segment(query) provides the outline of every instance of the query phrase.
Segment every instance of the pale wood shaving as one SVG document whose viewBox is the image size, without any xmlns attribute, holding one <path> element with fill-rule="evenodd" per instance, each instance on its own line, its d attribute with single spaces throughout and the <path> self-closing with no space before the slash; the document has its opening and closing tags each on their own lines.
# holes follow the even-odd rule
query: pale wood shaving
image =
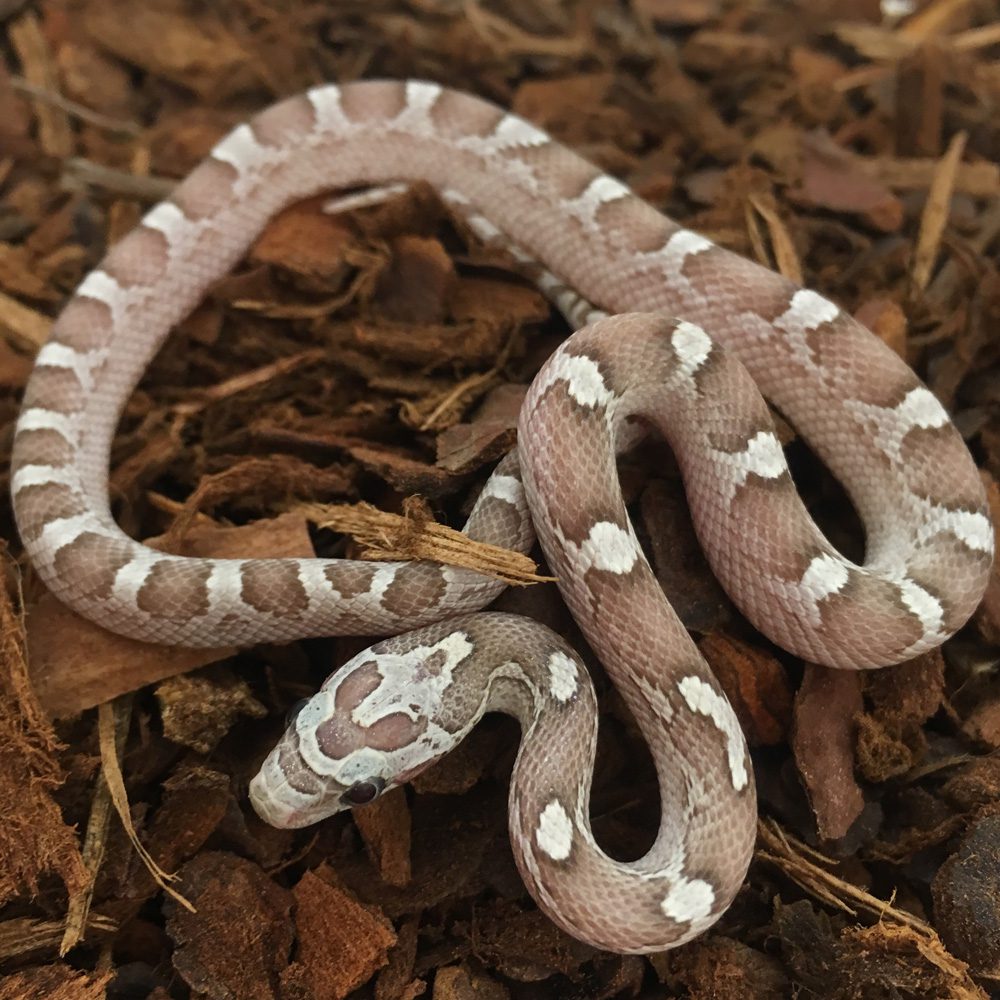
<svg viewBox="0 0 1000 1000">
<path fill-rule="evenodd" d="M 931 926 L 917 917 L 894 906 L 891 901 L 882 900 L 855 885 L 840 878 L 830 870 L 836 862 L 794 837 L 773 820 L 765 819 L 758 822 L 758 839 L 764 845 L 756 850 L 757 857 L 775 864 L 785 874 L 810 894 L 825 904 L 855 918 L 861 910 L 882 921 L 890 921 L 916 931 L 930 940 L 938 941 L 936 933 Z"/>
<path fill-rule="evenodd" d="M 159 887 L 190 912 L 196 912 L 195 907 L 168 883 L 177 879 L 177 875 L 163 871 L 142 844 L 132 822 L 128 800 L 118 756 L 119 724 L 115 707 L 109 703 L 103 703 L 98 709 L 99 735 L 103 777 L 108 787 L 110 796 L 124 828 L 138 855 Z M 121 724 L 123 728 L 127 725 L 127 721 Z"/>
<path fill-rule="evenodd" d="M 12 342 L 19 347 L 36 353 L 48 339 L 53 322 L 50 318 L 23 304 L 16 299 L 0 291 L 0 329 L 4 330 Z"/>
<path fill-rule="evenodd" d="M 70 157 L 65 164 L 63 171 L 63 183 L 70 188 L 98 188 L 110 194 L 131 198 L 150 204 L 167 199 L 176 185 L 176 181 L 155 176 L 136 176 L 130 172 L 109 167 L 93 162 L 83 157 Z"/>
<path fill-rule="evenodd" d="M 109 786 L 102 773 L 97 780 L 81 853 L 89 879 L 81 890 L 70 895 L 63 933 L 59 946 L 59 956 L 64 956 L 82 939 L 90 918 L 90 908 L 97 877 L 104 859 L 113 803 Z M 131 698 L 119 699 L 117 712 L 118 722 L 114 736 L 114 754 L 116 760 L 120 759 L 124 749 L 131 713 Z"/>
<path fill-rule="evenodd" d="M 21 917 L 0 922 L 0 960 L 5 962 L 18 956 L 50 951 L 58 946 L 65 933 L 65 922 L 61 920 L 48 920 L 31 917 Z M 111 918 L 101 914 L 91 914 L 86 925 L 86 930 L 103 934 L 110 934 L 118 929 L 118 923 Z"/>
<path fill-rule="evenodd" d="M 25 79 L 37 89 L 48 94 L 57 93 L 59 85 L 59 74 L 38 18 L 33 11 L 28 11 L 15 21 L 8 30 L 8 35 L 20 61 Z M 66 110 L 48 99 L 42 99 L 36 96 L 31 101 L 38 124 L 39 143 L 44 152 L 58 159 L 68 158 L 74 152 L 75 140 Z"/>
<path fill-rule="evenodd" d="M 37 85 L 26 79 L 18 76 L 11 76 L 8 81 L 14 90 L 41 101 L 48 103 L 70 115 L 97 127 L 114 133 L 133 137 L 141 135 L 143 131 L 142 127 L 134 122 L 105 115 L 77 102 Z"/>
<path fill-rule="evenodd" d="M 401 418 L 409 425 L 421 431 L 439 431 L 452 426 L 461 419 L 463 411 L 478 397 L 485 395 L 498 381 L 510 357 L 516 337 L 512 336 L 507 338 L 498 354 L 496 362 L 486 371 L 471 375 L 438 394 L 436 399 L 424 399 L 417 401 L 404 401 L 401 407 Z M 429 412 L 424 412 L 429 405 Z"/>
<path fill-rule="evenodd" d="M 585 27 L 584 17 L 577 15 L 575 30 L 553 37 L 527 33 L 511 21 L 487 10 L 475 0 L 465 0 L 462 6 L 470 27 L 483 41 L 499 55 L 506 57 L 521 54 L 569 59 L 577 58 L 586 52 L 593 44 Z"/>
<path fill-rule="evenodd" d="M 948 218 L 950 202 L 954 187 L 955 173 L 965 148 L 967 133 L 963 131 L 955 134 L 939 163 L 929 191 L 923 213 L 911 271 L 912 286 L 922 292 L 928 285 Z"/>
<path fill-rule="evenodd" d="M 767 226 L 776 266 L 780 273 L 797 284 L 803 284 L 802 266 L 791 235 L 773 204 L 766 199 L 752 193 L 749 197 L 749 204 L 764 220 Z M 748 212 L 748 222 L 752 233 L 756 231 L 756 222 L 752 214 Z M 767 265 L 766 257 L 761 254 L 758 258 Z"/>
<path fill-rule="evenodd" d="M 995 45 L 1000 43 L 1000 22 L 982 26 L 958 33 L 949 39 L 949 43 L 955 51 L 964 52 L 969 52 Z"/>
<path fill-rule="evenodd" d="M 934 0 L 899 26 L 895 33 L 911 42 L 920 43 L 943 34 L 954 17 L 972 4 L 973 0 Z"/>
<path fill-rule="evenodd" d="M 459 531 L 436 522 L 423 510 L 420 501 L 408 497 L 401 515 L 381 511 L 367 503 L 341 505 L 301 504 L 293 508 L 318 526 L 349 535 L 363 546 L 362 557 L 374 561 L 429 560 L 473 570 L 514 585 L 520 586 L 554 580 L 537 573 L 537 566 L 527 555 L 471 539 Z"/>
<path fill-rule="evenodd" d="M 198 399 L 181 402 L 171 408 L 174 414 L 184 417 L 193 416 L 210 404 L 224 400 L 239 393 L 264 385 L 293 371 L 300 367 L 321 361 L 327 352 L 322 348 L 311 348 L 277 360 L 248 372 L 243 372 L 233 377 L 201 391 Z"/>
<path fill-rule="evenodd" d="M 856 157 L 852 159 L 860 171 L 874 177 L 895 190 L 925 190 L 931 187 L 938 172 L 940 161 L 926 158 Z M 955 191 L 974 196 L 994 197 L 1000 188 L 1000 168 L 995 162 L 957 163 L 953 182 Z"/>
</svg>

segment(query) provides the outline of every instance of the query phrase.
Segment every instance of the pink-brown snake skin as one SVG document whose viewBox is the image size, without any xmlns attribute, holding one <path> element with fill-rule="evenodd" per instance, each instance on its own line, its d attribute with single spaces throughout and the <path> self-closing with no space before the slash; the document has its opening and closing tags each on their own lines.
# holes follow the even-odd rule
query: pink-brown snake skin
<svg viewBox="0 0 1000 1000">
<path fill-rule="evenodd" d="M 567 931 L 604 949 L 655 952 L 687 941 L 718 919 L 742 884 L 754 841 L 756 798 L 745 740 L 724 694 L 660 590 L 637 542 L 616 481 L 615 452 L 634 438 L 635 417 L 665 434 L 681 464 L 697 533 L 715 573 L 748 620 L 777 643 L 806 659 L 846 669 L 897 663 L 938 645 L 968 619 L 984 591 L 994 548 L 984 494 L 973 460 L 941 405 L 896 355 L 832 303 L 683 229 L 530 124 L 482 100 L 425 81 L 328 84 L 273 106 L 237 129 L 87 277 L 60 316 L 29 380 L 15 441 L 12 488 L 17 522 L 29 556 L 46 584 L 65 604 L 115 632 L 160 643 L 208 646 L 290 640 L 304 636 L 411 632 L 373 646 L 332 677 L 300 712 L 251 785 L 251 801 L 275 825 L 303 826 L 406 780 L 455 745 L 488 709 L 518 715 L 525 732 L 510 791 L 512 844 L 519 867 L 539 905 Z M 416 180 L 431 182 L 484 239 L 497 240 L 539 267 L 539 284 L 569 316 L 590 321 L 555 353 L 534 381 L 520 415 L 518 448 L 487 482 L 466 528 L 472 537 L 526 551 L 537 534 L 567 603 L 642 728 L 658 770 L 663 819 L 653 848 L 635 863 L 614 862 L 594 842 L 587 813 L 596 731 L 595 697 L 582 663 L 560 638 L 526 618 L 476 612 L 496 596 L 502 584 L 463 570 L 428 564 L 377 564 L 321 559 L 206 560 L 165 555 L 123 535 L 108 510 L 109 447 L 123 404 L 164 339 L 284 205 L 324 190 Z M 795 492 L 761 392 L 781 410 L 845 486 L 866 528 L 865 564 L 846 561 L 821 535 Z"/>
</svg>

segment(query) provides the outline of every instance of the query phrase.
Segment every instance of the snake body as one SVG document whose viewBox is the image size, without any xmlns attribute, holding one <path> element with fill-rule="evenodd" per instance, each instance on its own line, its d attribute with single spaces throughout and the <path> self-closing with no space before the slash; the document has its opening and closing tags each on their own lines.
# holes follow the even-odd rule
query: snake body
<svg viewBox="0 0 1000 1000">
<path fill-rule="evenodd" d="M 747 618 L 780 645 L 810 660 L 848 669 L 886 665 L 932 649 L 969 619 L 985 587 L 994 548 L 983 488 L 965 445 L 936 398 L 884 344 L 830 302 L 682 228 L 527 122 L 485 101 L 429 83 L 373 81 L 317 88 L 277 104 L 236 129 L 88 275 L 55 324 L 28 383 L 14 445 L 12 484 L 15 514 L 27 552 L 47 586 L 66 604 L 109 629 L 152 642 L 207 646 L 288 640 L 312 635 L 409 633 L 377 645 L 335 675 L 299 714 L 250 787 L 259 814 L 278 825 L 304 825 L 404 780 L 455 744 L 487 708 L 521 717 L 525 737 L 511 790 L 511 835 L 518 864 L 539 904 L 568 931 L 597 945 L 624 952 L 661 950 L 691 938 L 723 913 L 741 883 L 753 843 L 755 803 L 747 746 L 723 693 L 655 582 L 629 521 L 615 476 L 615 456 L 639 423 L 658 427 L 677 452 L 697 532 L 714 571 Z M 528 393 L 519 421 L 519 445 L 488 480 L 465 528 L 472 537 L 526 551 L 537 534 L 570 609 L 625 698 L 650 745 L 659 774 L 662 820 L 654 848 L 636 863 L 613 862 L 595 844 L 587 816 L 595 721 L 593 695 L 581 664 L 560 639 L 540 626 L 507 616 L 468 616 L 495 597 L 502 585 L 471 572 L 426 563 L 372 564 L 327 559 L 199 560 L 156 552 L 123 534 L 109 513 L 108 468 L 111 438 L 124 403 L 160 343 L 284 205 L 327 189 L 417 180 L 431 182 L 484 238 L 502 241 L 538 267 L 538 282 L 567 314 L 590 320 L 549 359 Z M 866 560 L 861 566 L 843 558 L 820 533 L 796 495 L 760 391 L 780 409 L 844 484 L 866 528 Z"/>
</svg>

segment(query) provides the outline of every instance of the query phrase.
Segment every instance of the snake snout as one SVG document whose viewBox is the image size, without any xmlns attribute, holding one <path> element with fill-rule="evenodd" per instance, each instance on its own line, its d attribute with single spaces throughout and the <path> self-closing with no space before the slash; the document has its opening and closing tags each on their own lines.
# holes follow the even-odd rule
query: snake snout
<svg viewBox="0 0 1000 1000">
<path fill-rule="evenodd" d="M 254 810 L 261 819 L 269 825 L 281 829 L 288 829 L 295 828 L 302 824 L 297 823 L 298 811 L 289 804 L 272 794 L 268 788 L 262 773 L 258 773 L 252 780 L 249 787 L 249 799 Z"/>
</svg>

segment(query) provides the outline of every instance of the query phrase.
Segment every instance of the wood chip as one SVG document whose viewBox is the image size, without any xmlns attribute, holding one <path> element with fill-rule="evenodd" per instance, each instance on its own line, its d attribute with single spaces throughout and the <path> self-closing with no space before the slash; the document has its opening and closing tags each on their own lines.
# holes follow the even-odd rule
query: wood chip
<svg viewBox="0 0 1000 1000">
<path fill-rule="evenodd" d="M 348 893 L 323 877 L 324 871 L 317 873 L 308 870 L 293 891 L 296 902 L 295 920 L 299 939 L 299 957 L 286 971 L 284 979 L 295 978 L 299 969 L 315 1000 L 341 1000 L 360 985 L 368 981 L 377 970 L 387 964 L 389 949 L 396 943 L 396 936 L 389 922 L 371 909 L 360 904 Z"/>
<path fill-rule="evenodd" d="M 920 292 L 928 286 L 939 251 L 941 239 L 949 216 L 949 208 L 957 167 L 962 157 L 967 140 L 966 132 L 958 132 L 952 139 L 940 162 L 929 191 L 922 217 L 911 270 L 911 281 L 914 288 Z"/>
<path fill-rule="evenodd" d="M 854 777 L 854 744 L 855 718 L 863 709 L 860 681 L 858 673 L 808 665 L 795 701 L 793 743 L 796 761 L 814 811 L 819 832 L 822 837 L 832 839 L 843 837 L 864 807 L 864 797 Z"/>
<path fill-rule="evenodd" d="M 390 514 L 366 504 L 336 506 L 301 505 L 295 509 L 319 526 L 352 535 L 364 548 L 361 554 L 365 558 L 386 561 L 420 559 L 440 562 L 480 572 L 510 584 L 523 585 L 548 581 L 553 578 L 538 574 L 536 565 L 528 556 L 490 544 L 475 541 L 461 532 L 433 521 L 421 504 L 412 501 L 405 503 L 403 515 Z"/>
</svg>

